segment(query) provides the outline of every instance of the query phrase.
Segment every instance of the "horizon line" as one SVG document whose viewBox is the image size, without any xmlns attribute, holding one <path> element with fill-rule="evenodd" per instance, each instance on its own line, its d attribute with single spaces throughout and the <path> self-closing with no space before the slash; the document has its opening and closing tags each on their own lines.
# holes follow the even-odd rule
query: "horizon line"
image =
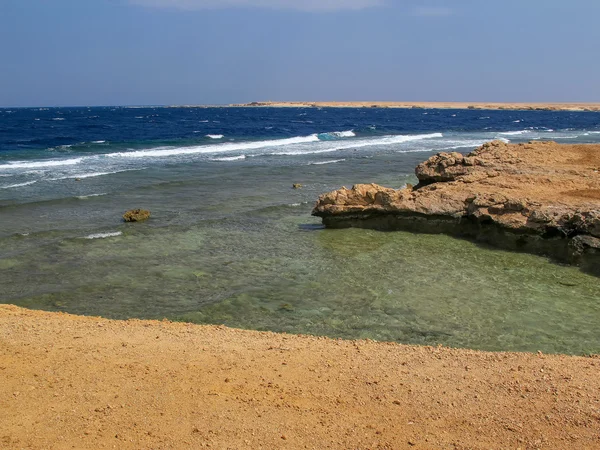
<svg viewBox="0 0 600 450">
<path fill-rule="evenodd" d="M 111 104 L 79 105 L 41 105 L 19 106 L 0 106 L 0 110 L 7 109 L 65 108 L 150 108 L 154 107 L 161 108 L 199 108 L 222 107 L 275 107 L 282 105 L 305 107 L 317 106 L 324 107 L 363 107 L 367 105 L 378 107 L 407 107 L 425 105 L 433 109 L 439 108 L 444 110 L 443 105 L 464 105 L 476 107 L 491 106 L 525 106 L 591 106 L 600 108 L 600 102 L 588 101 L 584 102 L 578 101 L 521 101 L 517 102 L 507 101 L 413 101 L 368 100 L 356 101 L 352 100 L 332 101 L 314 101 L 310 100 L 290 101 L 270 101 L 256 101 L 236 103 L 196 104 Z M 464 109 L 463 106 L 457 109 Z"/>
</svg>

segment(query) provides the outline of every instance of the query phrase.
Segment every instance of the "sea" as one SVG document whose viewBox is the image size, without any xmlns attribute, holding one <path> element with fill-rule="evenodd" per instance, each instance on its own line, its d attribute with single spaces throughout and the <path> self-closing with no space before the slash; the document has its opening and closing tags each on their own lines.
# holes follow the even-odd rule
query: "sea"
<svg viewBox="0 0 600 450">
<path fill-rule="evenodd" d="M 449 236 L 355 229 L 331 230 L 310 214 L 319 194 L 357 183 L 376 183 L 397 189 L 416 181 L 414 166 L 440 151 L 468 152 L 493 139 L 515 142 L 552 140 L 561 143 L 600 143 L 600 112 L 358 108 L 112 107 L 0 109 L 0 302 L 36 309 L 115 318 L 165 319 L 271 331 L 501 351 L 540 351 L 549 353 L 600 354 L 600 278 L 540 256 L 505 251 Z M 123 223 L 122 214 L 133 207 L 151 210 L 151 219 L 140 223 Z"/>
</svg>

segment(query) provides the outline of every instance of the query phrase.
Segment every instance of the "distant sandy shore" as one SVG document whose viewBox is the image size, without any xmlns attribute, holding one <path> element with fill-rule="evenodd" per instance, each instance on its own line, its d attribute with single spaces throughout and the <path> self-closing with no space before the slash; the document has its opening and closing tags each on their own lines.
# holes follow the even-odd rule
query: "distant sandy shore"
<svg viewBox="0 0 600 450">
<path fill-rule="evenodd" d="M 0 304 L 0 449 L 43 448 L 193 449 L 207 447 L 223 449 L 327 448 L 342 449 L 490 449 L 511 448 L 600 449 L 600 359 L 595 357 L 483 352 L 360 341 L 349 341 L 155 321 L 117 321 L 27 310 Z"/>
<path fill-rule="evenodd" d="M 353 107 L 351 108 L 364 107 L 395 108 L 425 108 L 448 109 L 474 109 L 497 110 L 543 110 L 566 111 L 600 111 L 600 103 L 505 103 L 483 102 L 380 102 L 376 101 L 368 102 L 272 102 L 255 102 L 240 104 L 233 104 L 229 106 L 246 107 Z"/>
</svg>

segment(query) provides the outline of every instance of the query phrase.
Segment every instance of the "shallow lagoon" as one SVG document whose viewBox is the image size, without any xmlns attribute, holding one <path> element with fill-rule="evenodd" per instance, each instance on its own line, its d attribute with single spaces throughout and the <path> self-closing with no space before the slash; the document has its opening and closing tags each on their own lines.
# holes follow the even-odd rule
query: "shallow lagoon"
<svg viewBox="0 0 600 450">
<path fill-rule="evenodd" d="M 118 318 L 166 318 L 201 323 L 216 323 L 236 327 L 434 345 L 438 344 L 479 349 L 556 352 L 582 354 L 599 352 L 600 284 L 597 278 L 573 268 L 554 264 L 541 257 L 486 248 L 470 242 L 441 235 L 423 235 L 401 232 L 387 233 L 360 229 L 326 230 L 319 228 L 318 220 L 308 217 L 310 207 L 290 208 L 287 214 L 265 211 L 255 217 L 255 221 L 216 221 L 188 227 L 153 228 L 145 224 L 121 225 L 122 236 L 90 240 L 74 238 L 51 243 L 42 248 L 24 250 L 18 258 L 1 260 L 5 287 L 19 296 L 10 302 L 29 307 Z"/>
</svg>

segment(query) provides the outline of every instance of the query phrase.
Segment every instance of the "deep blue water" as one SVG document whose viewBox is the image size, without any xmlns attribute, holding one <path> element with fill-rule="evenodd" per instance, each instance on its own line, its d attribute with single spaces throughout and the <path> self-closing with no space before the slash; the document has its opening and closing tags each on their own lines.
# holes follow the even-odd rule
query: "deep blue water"
<svg viewBox="0 0 600 450">
<path fill-rule="evenodd" d="M 48 152 L 67 145 L 77 146 L 81 150 L 108 152 L 107 148 L 101 148 L 85 145 L 97 141 L 107 141 L 118 148 L 141 147 L 157 144 L 179 145 L 202 144 L 207 142 L 206 135 L 225 135 L 227 139 L 242 140 L 278 139 L 353 129 L 358 137 L 441 132 L 494 132 L 527 130 L 600 131 L 600 114 L 587 112 L 440 110 L 374 108 L 303 108 L 140 108 L 108 107 L 92 108 L 0 109 L 0 151 L 4 160 L 12 158 L 4 152 L 16 153 L 27 157 L 52 156 Z M 43 153 L 33 154 L 32 149 Z"/>
<path fill-rule="evenodd" d="M 512 141 L 600 142 L 600 113 L 578 112 L 396 109 L 376 108 L 156 108 L 78 108 L 0 109 L 0 301 L 29 307 L 111 317 L 168 318 L 260 329 L 499 350 L 537 350 L 575 353 L 600 352 L 600 282 L 574 268 L 556 265 L 540 257 L 489 249 L 449 237 L 359 230 L 324 230 L 310 212 L 319 194 L 356 183 L 373 182 L 396 188 L 415 181 L 414 166 L 440 150 L 467 152 L 492 139 Z M 140 207 L 152 210 L 152 218 L 143 224 L 124 224 L 120 218 L 125 210 Z M 303 184 L 303 189 L 292 189 L 293 182 Z"/>
</svg>

